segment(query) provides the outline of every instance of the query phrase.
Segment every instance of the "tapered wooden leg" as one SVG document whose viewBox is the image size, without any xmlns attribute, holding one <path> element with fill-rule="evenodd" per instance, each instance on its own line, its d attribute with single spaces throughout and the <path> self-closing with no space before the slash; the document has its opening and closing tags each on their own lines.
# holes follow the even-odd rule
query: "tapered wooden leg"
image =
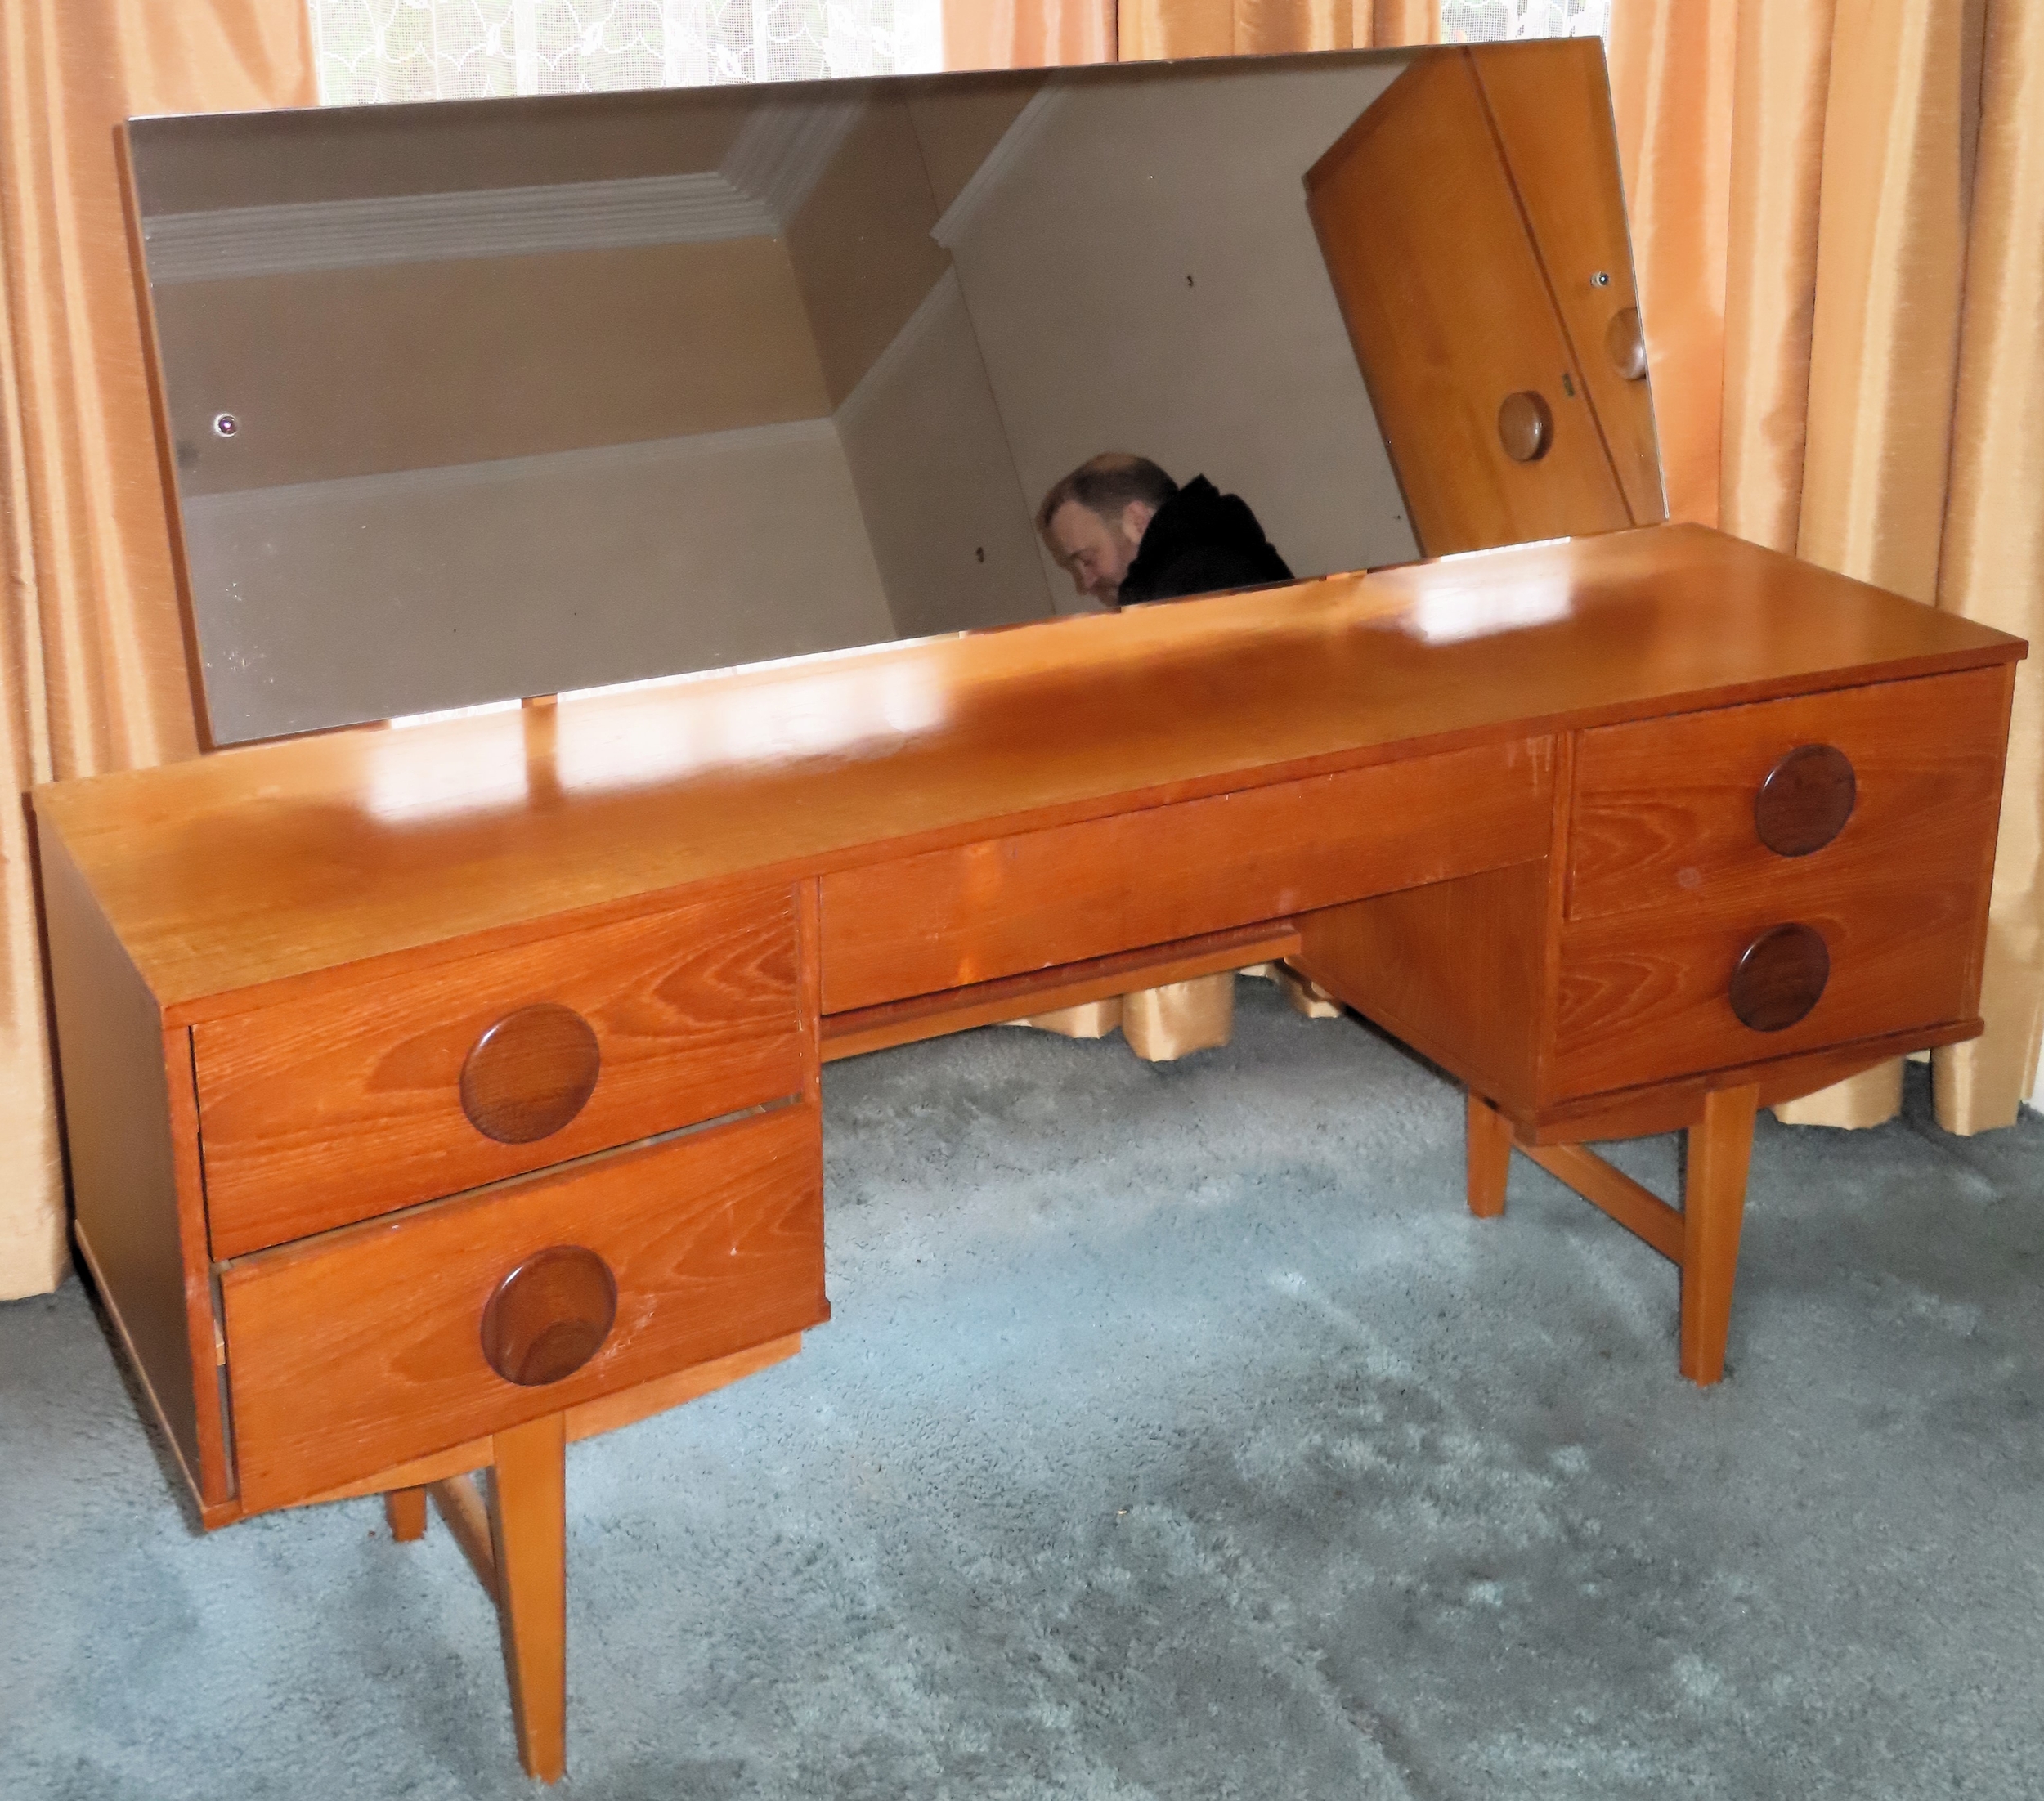
<svg viewBox="0 0 2044 1801">
<path fill-rule="evenodd" d="M 1472 1214 L 1483 1217 L 1496 1217 L 1504 1212 L 1513 1130 L 1510 1121 L 1472 1090 L 1468 1095 L 1467 1166 L 1468 1205 Z"/>
<path fill-rule="evenodd" d="M 1689 1129 L 1683 1211 L 1679 1367 L 1683 1374 L 1700 1385 L 1713 1384 L 1722 1377 L 1759 1091 L 1752 1086 L 1707 1094 L 1701 1122 Z"/>
<path fill-rule="evenodd" d="M 558 1413 L 495 1435 L 490 1512 L 504 1650 L 522 1763 L 527 1774 L 551 1783 L 565 1771 L 565 1417 Z"/>
<path fill-rule="evenodd" d="M 410 1543 L 423 1538 L 427 1525 L 427 1490 L 422 1486 L 388 1490 L 383 1496 L 386 1519 L 394 1540 Z"/>
</svg>

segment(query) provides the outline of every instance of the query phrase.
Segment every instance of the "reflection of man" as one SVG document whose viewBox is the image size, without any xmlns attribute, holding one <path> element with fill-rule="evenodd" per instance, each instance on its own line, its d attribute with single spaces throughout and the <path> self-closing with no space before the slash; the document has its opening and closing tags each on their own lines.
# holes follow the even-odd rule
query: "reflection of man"
<svg viewBox="0 0 2044 1801">
<path fill-rule="evenodd" d="M 1248 506 L 1236 496 L 1221 494 L 1202 475 L 1181 486 L 1147 458 L 1109 452 L 1091 459 L 1051 487 L 1038 510 L 1038 526 L 1056 562 L 1069 574 L 1078 590 L 1109 607 L 1289 580 L 1292 572 L 1268 540 Z"/>
</svg>

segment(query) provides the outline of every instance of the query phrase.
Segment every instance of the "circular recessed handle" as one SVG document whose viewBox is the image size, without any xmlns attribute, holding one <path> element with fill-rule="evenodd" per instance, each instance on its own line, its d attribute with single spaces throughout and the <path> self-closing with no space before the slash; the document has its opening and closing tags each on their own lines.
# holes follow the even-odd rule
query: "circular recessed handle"
<svg viewBox="0 0 2044 1801">
<path fill-rule="evenodd" d="M 1733 1013 L 1749 1029 L 1768 1033 L 1781 1031 L 1801 1021 L 1814 1008 L 1827 987 L 1831 966 L 1828 949 L 1821 934 L 1805 924 L 1794 923 L 1775 926 L 1756 937 L 1743 952 L 1730 982 L 1728 997 Z"/>
<path fill-rule="evenodd" d="M 521 1009 L 500 1019 L 479 1037 L 464 1060 L 459 1082 L 463 1112 L 478 1131 L 501 1143 L 527 1143 L 546 1137 L 564 1127 L 579 1113 L 592 1094 L 600 1072 L 601 1052 L 595 1031 L 580 1015 L 565 1006 L 547 1002 Z"/>
<path fill-rule="evenodd" d="M 1507 455 L 1518 463 L 1530 463 L 1541 459 L 1552 446 L 1553 432 L 1553 413 L 1542 394 L 1527 389 L 1508 395 L 1500 405 L 1498 418 L 1499 436 Z"/>
<path fill-rule="evenodd" d="M 582 1367 L 603 1346 L 616 1319 L 617 1288 L 612 1271 L 599 1254 L 582 1247 L 557 1246 L 532 1254 L 501 1279 L 482 1310 L 482 1341 L 484 1357 L 500 1377 L 518 1386 L 536 1387 L 561 1381 Z"/>
<path fill-rule="evenodd" d="M 1643 380 L 1648 374 L 1647 349 L 1641 317 L 1637 307 L 1627 307 L 1614 314 L 1607 325 L 1605 338 L 1606 349 L 1614 365 L 1627 381 Z"/>
<path fill-rule="evenodd" d="M 1845 827 L 1856 804 L 1856 776 L 1851 760 L 1834 746 L 1814 744 L 1795 747 L 1779 759 L 1763 780 L 1755 798 L 1754 813 L 1755 831 L 1763 845 L 1784 857 L 1804 857 L 1829 844 Z"/>
</svg>

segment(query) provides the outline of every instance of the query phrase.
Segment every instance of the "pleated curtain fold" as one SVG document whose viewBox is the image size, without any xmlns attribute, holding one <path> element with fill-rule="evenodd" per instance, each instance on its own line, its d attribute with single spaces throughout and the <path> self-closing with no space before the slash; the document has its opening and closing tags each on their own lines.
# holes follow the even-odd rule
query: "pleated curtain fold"
<svg viewBox="0 0 2044 1801">
<path fill-rule="evenodd" d="M 309 28 L 299 0 L 4 0 L 0 6 L 0 565 L 7 586 L 3 638 L 0 636 L 0 737 L 17 795 L 34 782 L 163 762 L 195 752 L 194 715 L 116 155 L 115 128 L 125 116 L 155 111 L 240 109 L 315 100 Z M 0 964 L 0 1298 L 49 1290 L 68 1267 L 61 1164 L 27 809 L 18 799 L 0 818 L 0 910 L 6 943 Z"/>
<path fill-rule="evenodd" d="M 2037 640 L 2044 629 L 2044 0 L 1620 0 L 1613 10 L 1611 63 L 1671 510 Z M 1984 1037 L 1934 1053 L 1937 1113 L 1948 1129 L 1967 1133 L 2011 1122 L 2033 1075 L 2044 1010 L 2044 898 L 2039 880 L 2044 833 L 2044 674 L 2033 660 L 2019 670 L 1983 993 Z M 1790 1122 L 1858 1126 L 1890 1118 L 1900 1102 L 1898 1063 L 1777 1110 Z"/>
</svg>

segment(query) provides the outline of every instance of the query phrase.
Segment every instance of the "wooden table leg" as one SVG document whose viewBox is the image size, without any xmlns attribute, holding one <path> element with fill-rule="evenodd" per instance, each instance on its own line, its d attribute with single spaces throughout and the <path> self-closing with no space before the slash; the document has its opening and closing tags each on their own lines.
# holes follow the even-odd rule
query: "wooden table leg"
<svg viewBox="0 0 2044 1801">
<path fill-rule="evenodd" d="M 1514 1129 L 1510 1121 L 1472 1089 L 1468 1095 L 1467 1159 L 1468 1197 L 1470 1212 L 1481 1217 L 1496 1217 L 1504 1213 Z"/>
<path fill-rule="evenodd" d="M 1750 1086 L 1711 1092 L 1706 1096 L 1702 1121 L 1689 1129 L 1683 1208 L 1679 1367 L 1683 1374 L 1701 1386 L 1716 1382 L 1723 1374 L 1757 1101 L 1758 1088 Z"/>
<path fill-rule="evenodd" d="M 565 1417 L 557 1413 L 495 1435 L 490 1512 L 505 1655 L 522 1763 L 527 1774 L 551 1783 L 565 1772 Z"/>
<path fill-rule="evenodd" d="M 400 1542 L 414 1542 L 424 1537 L 427 1523 L 427 1490 L 424 1486 L 397 1489 L 386 1492 L 383 1499 L 387 1521 L 394 1540 Z"/>
</svg>

